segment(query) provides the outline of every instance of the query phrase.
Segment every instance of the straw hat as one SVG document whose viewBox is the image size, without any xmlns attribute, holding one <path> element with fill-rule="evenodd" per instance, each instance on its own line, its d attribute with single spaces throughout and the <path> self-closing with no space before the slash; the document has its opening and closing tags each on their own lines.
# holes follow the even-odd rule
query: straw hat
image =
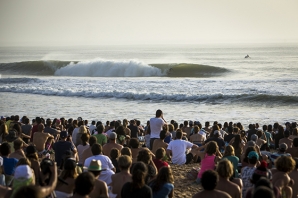
<svg viewBox="0 0 298 198">
<path fill-rule="evenodd" d="M 93 159 L 90 164 L 88 168 L 89 171 L 102 171 L 106 169 L 102 169 L 102 165 L 100 160 L 97 160 Z"/>
</svg>

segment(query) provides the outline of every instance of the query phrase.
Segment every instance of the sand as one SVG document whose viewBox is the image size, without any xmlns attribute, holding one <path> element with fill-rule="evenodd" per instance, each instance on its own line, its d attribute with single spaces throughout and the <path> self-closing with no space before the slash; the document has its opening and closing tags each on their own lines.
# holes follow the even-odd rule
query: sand
<svg viewBox="0 0 298 198">
<path fill-rule="evenodd" d="M 198 192 L 202 190 L 202 189 L 201 185 L 193 184 L 195 180 L 188 180 L 186 176 L 188 171 L 190 171 L 193 167 L 198 168 L 199 166 L 199 164 L 193 163 L 192 164 L 184 165 L 174 165 L 172 164 L 170 165 L 172 169 L 174 177 L 174 197 L 184 198 L 185 197 L 191 197 Z"/>
</svg>

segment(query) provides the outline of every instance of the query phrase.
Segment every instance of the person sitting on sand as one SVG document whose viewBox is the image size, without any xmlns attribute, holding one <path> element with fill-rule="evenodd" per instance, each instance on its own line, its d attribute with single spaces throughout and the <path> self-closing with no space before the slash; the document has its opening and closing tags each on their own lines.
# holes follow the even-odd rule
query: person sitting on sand
<svg viewBox="0 0 298 198">
<path fill-rule="evenodd" d="M 279 140 L 279 144 L 285 143 L 286 145 L 287 143 L 287 148 L 290 149 L 288 148 L 292 148 L 293 140 L 289 138 L 290 134 L 290 132 L 289 131 L 285 131 L 284 134 L 284 138 L 283 138 Z"/>
<path fill-rule="evenodd" d="M 294 181 L 294 185 L 292 187 L 293 193 L 292 197 L 293 197 L 297 198 L 298 192 L 298 158 L 296 157 L 294 158 L 293 158 L 295 162 L 295 166 L 294 170 L 292 170 L 289 174 L 290 178 Z"/>
<path fill-rule="evenodd" d="M 109 157 L 110 158 L 111 158 L 110 155 L 111 150 L 114 148 L 118 149 L 119 151 L 124 147 L 121 145 L 116 143 L 117 135 L 115 132 L 111 132 L 109 136 L 109 142 L 104 145 L 103 146 L 103 154 Z"/>
<path fill-rule="evenodd" d="M 159 172 L 156 178 L 157 179 L 152 180 L 149 185 L 152 189 L 153 194 L 153 198 L 161 198 L 165 197 L 172 198 L 174 194 L 174 179 L 172 171 L 173 170 L 169 167 L 162 167 Z"/>
<path fill-rule="evenodd" d="M 103 181 L 99 179 L 101 172 L 103 171 L 101 162 L 102 161 L 93 159 L 90 163 L 90 164 L 88 168 L 88 172 L 92 173 L 93 174 L 95 178 L 95 182 L 94 187 L 92 191 L 89 195 L 90 198 L 95 198 L 102 197 L 106 198 L 109 197 L 108 194 L 108 189 L 107 184 Z"/>
<path fill-rule="evenodd" d="M 238 172 L 238 168 L 239 158 L 235 156 L 235 154 L 233 146 L 229 145 L 230 146 L 227 146 L 223 155 L 223 159 L 227 159 L 228 160 L 232 163 L 233 169 L 233 178 L 237 178 L 239 177 Z"/>
<path fill-rule="evenodd" d="M 145 183 L 145 178 L 147 174 L 147 166 L 142 162 L 137 162 L 134 166 L 132 170 L 132 181 L 124 184 L 121 190 L 121 197 L 124 198 L 140 198 L 138 197 L 147 198 L 152 198 L 152 191 L 150 187 Z"/>
<path fill-rule="evenodd" d="M 177 131 L 176 136 L 176 140 L 171 141 L 168 146 L 167 149 L 167 155 L 169 159 L 171 159 L 173 164 L 180 164 L 178 165 L 186 164 L 190 163 L 192 159 L 196 159 L 194 160 L 196 161 L 199 152 L 197 150 L 198 146 L 182 139 L 182 133 L 181 131 Z M 185 152 L 190 148 L 192 149 L 186 156 Z"/>
<path fill-rule="evenodd" d="M 153 157 L 155 157 L 155 156 L 148 148 L 144 147 L 140 147 L 140 143 L 138 138 L 131 138 L 129 142 L 129 145 L 131 149 L 132 157 L 132 161 L 134 164 L 137 160 L 137 157 L 139 153 L 139 151 L 144 150 L 144 149 L 148 150 Z"/>
<path fill-rule="evenodd" d="M 210 141 L 214 141 L 216 142 L 218 146 L 220 151 L 223 151 L 225 147 L 225 143 L 223 139 L 221 138 L 220 137 L 220 131 L 218 130 L 214 130 L 213 135 L 213 137 L 208 138 L 205 142 L 205 144 L 209 142 Z"/>
<path fill-rule="evenodd" d="M 272 184 L 280 190 L 282 197 L 292 197 L 292 193 L 293 193 L 292 189 L 293 181 L 290 177 L 289 174 L 295 167 L 295 161 L 291 158 L 293 157 L 285 156 L 281 156 L 277 158 L 275 164 L 276 169 L 272 169 L 273 176 L 272 179 Z"/>
<path fill-rule="evenodd" d="M 229 179 L 233 174 L 233 166 L 231 162 L 226 159 L 222 159 L 218 164 L 216 171 L 217 171 L 219 176 L 219 180 L 215 189 L 223 191 L 227 193 L 233 198 L 240 198 L 241 196 L 241 191 L 240 187 L 236 184 L 230 181 Z"/>
<path fill-rule="evenodd" d="M 242 197 L 244 197 L 246 196 L 246 192 L 249 188 L 253 187 L 253 185 L 250 180 L 251 179 L 254 172 L 255 171 L 257 162 L 258 162 L 259 156 L 256 151 L 250 151 L 247 157 L 248 157 L 248 166 L 242 168 L 241 171 L 241 176 L 243 183 L 242 193 Z"/>
<path fill-rule="evenodd" d="M 146 164 L 148 172 L 147 173 L 145 180 L 146 184 L 151 180 L 157 175 L 158 171 L 152 159 L 152 155 L 151 155 L 149 150 L 145 149 L 140 151 L 137 157 L 137 161 L 140 162 L 140 161 Z M 132 167 L 133 169 L 134 167 L 134 163 Z"/>
<path fill-rule="evenodd" d="M 205 140 L 206 140 L 205 136 L 202 136 L 204 135 L 197 133 L 201 130 L 200 129 L 196 124 L 193 129 L 194 134 L 190 136 L 190 142 L 199 146 L 202 146 Z"/>
<path fill-rule="evenodd" d="M 33 144 L 37 145 L 36 146 L 37 151 L 40 152 L 44 151 L 46 148 L 45 149 L 46 143 L 49 140 L 47 139 L 51 140 L 55 137 L 53 136 L 52 135 L 48 133 L 44 133 L 44 126 L 43 124 L 39 124 L 38 127 L 38 131 L 34 133 L 33 138 Z"/>
<path fill-rule="evenodd" d="M 209 170 L 204 172 L 201 179 L 201 183 L 204 190 L 194 195 L 193 198 L 203 198 L 207 197 L 226 198 L 232 198 L 228 193 L 215 189 L 219 180 L 219 178 L 218 173 L 213 170 Z"/>
<path fill-rule="evenodd" d="M 110 185 L 112 189 L 112 193 L 117 195 L 116 198 L 120 198 L 121 196 L 121 190 L 124 184 L 132 181 L 132 176 L 130 173 L 130 168 L 132 164 L 132 160 L 131 157 L 124 155 L 122 156 L 120 156 L 118 160 L 118 164 L 120 169 L 120 172 L 113 175 L 112 174 L 111 180 L 112 178 L 112 182 Z"/>
<path fill-rule="evenodd" d="M 153 161 L 158 171 L 161 169 L 159 168 L 165 167 L 163 166 L 167 167 L 170 165 L 167 162 L 163 161 L 163 159 L 166 155 L 166 152 L 164 148 L 160 148 L 158 149 L 157 150 L 155 154 L 155 159 L 153 159 Z"/>
<path fill-rule="evenodd" d="M 97 142 L 97 143 L 103 146 L 103 145 L 107 143 L 107 136 L 103 134 L 103 133 L 105 129 L 103 125 L 101 124 L 100 123 L 97 127 L 97 134 L 94 135 L 95 138 L 96 136 Z"/>
<path fill-rule="evenodd" d="M 287 151 L 293 158 L 298 157 L 298 138 L 294 138 L 296 139 L 293 139 L 293 144 L 292 148 L 288 148 Z"/>
<path fill-rule="evenodd" d="M 206 150 L 204 152 L 200 152 L 199 155 L 201 159 L 201 168 L 198 174 L 198 176 L 196 180 L 196 183 L 199 184 L 201 183 L 201 178 L 203 173 L 208 170 L 214 170 L 217 163 L 221 158 L 222 156 L 215 141 L 209 141 L 205 146 L 199 147 L 199 150 L 204 149 Z"/>
<path fill-rule="evenodd" d="M 168 143 L 165 143 L 164 140 L 166 136 L 167 131 L 163 130 L 160 132 L 160 136 L 159 134 L 160 138 L 159 139 L 155 139 L 153 143 L 152 152 L 152 153 L 156 153 L 156 150 L 161 147 L 165 149 L 167 149 L 168 145 Z"/>
<path fill-rule="evenodd" d="M 192 121 L 188 122 L 189 121 L 184 121 L 184 124 L 182 128 L 181 127 L 182 132 L 183 130 L 187 135 L 188 140 L 190 138 L 190 134 L 192 129 L 193 122 Z"/>
</svg>

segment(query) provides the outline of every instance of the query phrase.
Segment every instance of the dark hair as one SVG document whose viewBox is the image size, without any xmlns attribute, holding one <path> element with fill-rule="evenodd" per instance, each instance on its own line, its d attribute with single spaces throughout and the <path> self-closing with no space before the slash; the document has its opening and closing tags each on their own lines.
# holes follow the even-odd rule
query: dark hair
<svg viewBox="0 0 298 198">
<path fill-rule="evenodd" d="M 262 197 L 271 198 L 275 198 L 274 191 L 271 189 L 267 187 L 261 186 L 257 188 L 253 191 L 253 193 L 252 198 L 258 198 Z"/>
<path fill-rule="evenodd" d="M 293 143 L 294 147 L 298 147 L 298 138 L 294 138 Z"/>
<path fill-rule="evenodd" d="M 155 155 L 156 159 L 160 159 L 159 160 L 163 158 L 165 156 L 166 152 L 164 148 L 161 147 L 157 149 Z"/>
<path fill-rule="evenodd" d="M 132 164 L 132 158 L 130 156 L 124 155 L 122 156 L 120 156 L 118 160 L 118 164 L 120 169 L 123 170 L 128 170 L 128 169 Z"/>
<path fill-rule="evenodd" d="M 178 131 L 177 129 L 176 135 L 176 139 L 181 139 L 182 137 L 182 131 L 180 130 Z"/>
<path fill-rule="evenodd" d="M 156 111 L 156 117 L 160 117 L 161 116 L 163 112 L 159 109 Z"/>
<path fill-rule="evenodd" d="M 16 190 L 15 194 L 14 192 L 14 197 L 17 198 L 40 198 L 42 197 L 41 192 L 41 190 L 39 186 L 31 185 L 27 186 L 23 186 Z"/>
<path fill-rule="evenodd" d="M 117 159 L 119 157 L 120 153 L 118 149 L 116 148 L 112 148 L 110 152 L 110 155 L 111 159 Z"/>
<path fill-rule="evenodd" d="M 14 140 L 13 145 L 14 149 L 17 150 L 21 149 L 21 147 L 23 144 L 23 142 L 21 138 L 16 138 L 18 139 Z"/>
<path fill-rule="evenodd" d="M 92 145 L 91 150 L 93 155 L 98 155 L 102 153 L 102 146 L 100 144 L 96 143 Z"/>
<path fill-rule="evenodd" d="M 245 152 L 245 155 L 243 161 L 247 163 L 249 163 L 248 158 L 248 156 L 249 152 L 254 151 L 256 151 L 255 147 L 251 146 L 247 147 L 247 148 Z"/>
<path fill-rule="evenodd" d="M 239 144 L 241 143 L 241 136 L 237 134 L 236 136 L 235 134 L 234 142 L 232 143 L 232 147 L 233 146 L 235 150 L 239 148 Z"/>
<path fill-rule="evenodd" d="M 233 133 L 233 128 L 234 127 L 230 126 L 228 128 L 228 133 L 231 134 Z"/>
<path fill-rule="evenodd" d="M 130 157 L 132 156 L 131 149 L 128 147 L 123 147 L 120 152 L 121 152 L 122 157 L 124 155 L 126 155 Z"/>
<path fill-rule="evenodd" d="M 0 146 L 0 152 L 2 156 L 8 156 L 11 152 L 11 145 L 10 147 L 9 143 L 5 142 Z"/>
<path fill-rule="evenodd" d="M 160 139 L 163 140 L 165 139 L 166 135 L 167 132 L 164 130 L 163 129 L 160 133 Z"/>
<path fill-rule="evenodd" d="M 101 124 L 100 123 L 97 127 L 97 131 L 99 135 L 100 134 L 104 132 L 103 131 L 105 130 L 105 127 Z"/>
<path fill-rule="evenodd" d="M 81 136 L 82 144 L 85 146 L 89 139 L 90 135 L 87 133 L 83 133 Z"/>
<path fill-rule="evenodd" d="M 89 144 L 91 148 L 93 145 L 94 144 L 97 142 L 97 138 L 95 136 L 91 136 L 89 139 Z"/>
<path fill-rule="evenodd" d="M 138 148 L 140 143 L 139 144 L 139 140 L 136 138 L 131 138 L 129 142 L 129 146 L 132 148 Z"/>
<path fill-rule="evenodd" d="M 212 141 L 208 142 L 206 149 L 206 153 L 209 155 L 215 154 L 217 150 L 218 147 L 216 142 L 215 141 Z"/>
<path fill-rule="evenodd" d="M 142 149 L 144 150 L 140 150 L 137 157 L 137 161 L 141 161 L 145 163 L 145 164 L 149 164 L 151 159 L 150 151 L 146 149 Z"/>
<path fill-rule="evenodd" d="M 148 170 L 146 165 L 142 162 L 136 162 L 133 167 L 132 172 L 132 184 L 133 188 L 142 188 L 145 184 L 145 178 L 147 174 L 147 170 Z"/>
<path fill-rule="evenodd" d="M 95 183 L 95 179 L 94 175 L 89 172 L 83 172 L 76 178 L 75 183 L 75 193 L 76 193 L 82 196 L 89 195 L 92 191 L 94 187 Z"/>
<path fill-rule="evenodd" d="M 214 190 L 217 185 L 217 183 L 219 179 L 218 173 L 212 170 L 209 170 L 205 171 L 202 175 L 201 180 L 201 184 L 205 191 L 206 190 L 210 190 L 208 191 Z"/>
</svg>

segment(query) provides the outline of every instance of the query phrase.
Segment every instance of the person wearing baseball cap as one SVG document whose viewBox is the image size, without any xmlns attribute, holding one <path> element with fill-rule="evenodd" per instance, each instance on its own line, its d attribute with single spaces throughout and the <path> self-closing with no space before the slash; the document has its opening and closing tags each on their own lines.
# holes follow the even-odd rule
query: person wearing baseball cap
<svg viewBox="0 0 298 198">
<path fill-rule="evenodd" d="M 285 143 L 281 143 L 280 145 L 279 143 L 279 148 L 277 152 L 271 154 L 269 157 L 271 164 L 272 168 L 273 167 L 275 162 L 278 157 L 283 156 L 291 156 L 291 154 L 286 152 L 288 148 L 287 144 Z"/>
<path fill-rule="evenodd" d="M 111 132 L 109 135 L 109 142 L 103 145 L 102 150 L 103 148 L 103 154 L 109 157 L 110 158 L 111 158 L 110 155 L 111 150 L 114 148 L 118 149 L 119 151 L 124 147 L 116 142 L 117 136 L 118 135 L 114 132 Z"/>
</svg>

